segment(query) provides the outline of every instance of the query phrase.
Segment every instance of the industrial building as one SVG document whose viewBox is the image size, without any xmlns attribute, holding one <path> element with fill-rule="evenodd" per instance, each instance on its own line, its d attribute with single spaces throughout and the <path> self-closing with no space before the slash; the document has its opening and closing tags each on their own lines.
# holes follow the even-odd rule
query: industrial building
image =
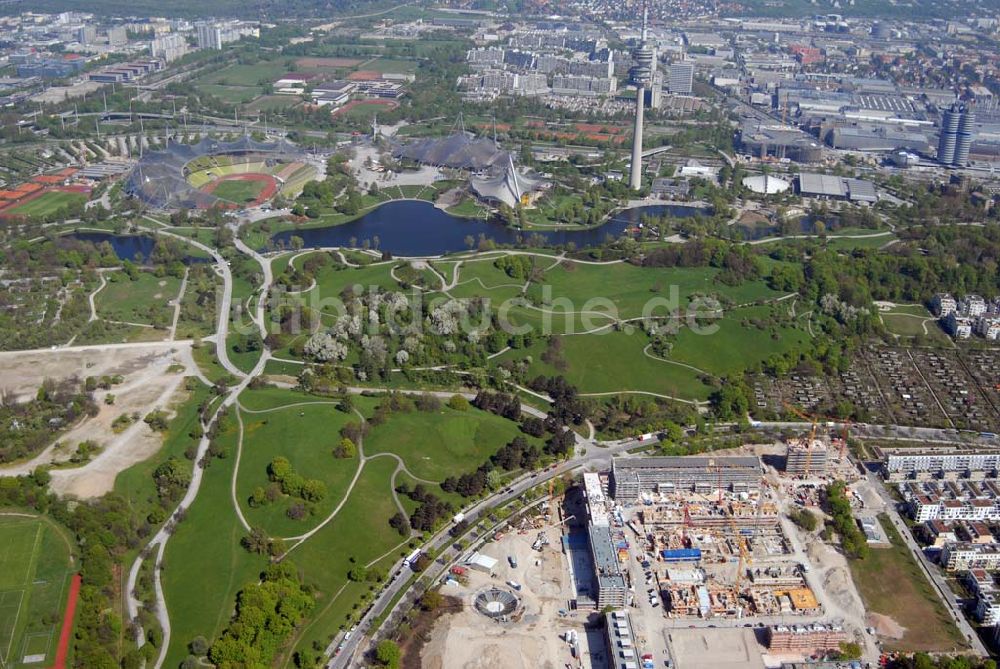
<svg viewBox="0 0 1000 669">
<path fill-rule="evenodd" d="M 689 61 L 680 61 L 671 64 L 669 68 L 668 85 L 669 91 L 674 94 L 691 95 L 693 87 L 693 78 L 695 67 L 693 62 Z"/>
<path fill-rule="evenodd" d="M 790 652 L 801 653 L 805 655 L 818 654 L 839 650 L 840 644 L 850 640 L 842 625 L 813 623 L 808 625 L 775 625 L 767 628 L 767 640 L 769 649 L 773 652 Z"/>
<path fill-rule="evenodd" d="M 878 198 L 874 184 L 868 181 L 831 175 L 811 173 L 800 173 L 798 178 L 799 192 L 804 197 L 847 200 L 854 202 L 873 203 L 877 202 Z"/>
<path fill-rule="evenodd" d="M 744 152 L 758 158 L 772 157 L 778 159 L 786 158 L 795 162 L 806 163 L 820 162 L 823 157 L 823 149 L 817 140 L 797 129 L 782 125 L 767 125 L 747 120 L 739 131 L 739 144 Z"/>
<path fill-rule="evenodd" d="M 930 141 L 927 134 L 917 129 L 911 129 L 904 127 L 889 127 L 882 125 L 865 124 L 867 125 L 836 127 L 827 134 L 827 140 L 832 148 L 859 151 L 868 151 L 887 152 L 899 149 L 904 149 L 920 152 L 927 152 L 930 147 Z"/>
<path fill-rule="evenodd" d="M 1000 467 L 1000 452 L 946 447 L 934 447 L 922 449 L 885 447 L 881 449 L 883 460 L 883 471 L 886 478 L 893 480 L 931 478 L 996 478 Z"/>
<path fill-rule="evenodd" d="M 691 490 L 698 492 L 707 492 L 719 489 L 735 492 L 757 491 L 760 485 L 761 471 L 760 460 L 755 456 L 737 456 L 733 457 L 643 457 L 614 459 L 610 480 L 610 491 L 616 500 L 638 499 L 642 494 Z"/>
</svg>

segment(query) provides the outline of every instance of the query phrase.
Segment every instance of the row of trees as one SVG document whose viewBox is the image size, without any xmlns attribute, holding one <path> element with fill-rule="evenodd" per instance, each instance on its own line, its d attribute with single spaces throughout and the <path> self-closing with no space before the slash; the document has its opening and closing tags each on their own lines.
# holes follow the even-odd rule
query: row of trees
<svg viewBox="0 0 1000 669">
<path fill-rule="evenodd" d="M 854 518 L 844 481 L 836 480 L 825 487 L 825 503 L 826 509 L 832 519 L 831 524 L 832 528 L 840 538 L 842 548 L 849 557 L 862 559 L 868 556 L 869 549 L 867 540 Z"/>
</svg>

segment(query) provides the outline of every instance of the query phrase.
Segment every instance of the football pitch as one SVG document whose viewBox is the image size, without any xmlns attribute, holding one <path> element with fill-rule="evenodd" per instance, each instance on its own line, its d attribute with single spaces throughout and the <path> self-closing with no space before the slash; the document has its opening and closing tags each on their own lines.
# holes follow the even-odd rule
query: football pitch
<svg viewBox="0 0 1000 669">
<path fill-rule="evenodd" d="M 55 657 L 56 643 L 71 574 L 70 547 L 66 537 L 50 522 L 37 518 L 10 516 L 0 516 L 0 668 L 49 666 Z"/>
</svg>

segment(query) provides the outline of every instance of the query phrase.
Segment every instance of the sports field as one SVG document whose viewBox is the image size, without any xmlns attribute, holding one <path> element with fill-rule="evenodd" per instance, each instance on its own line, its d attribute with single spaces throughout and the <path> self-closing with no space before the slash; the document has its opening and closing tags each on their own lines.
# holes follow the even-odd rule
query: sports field
<svg viewBox="0 0 1000 669">
<path fill-rule="evenodd" d="M 265 191 L 271 180 L 253 179 L 242 179 L 226 178 L 217 181 L 211 191 L 217 198 L 230 202 L 240 204 L 254 201 Z"/>
<path fill-rule="evenodd" d="M 69 206 L 76 204 L 81 204 L 87 200 L 87 196 L 82 193 L 70 192 L 55 190 L 49 190 L 28 201 L 4 211 L 5 215 L 32 217 L 41 217 L 53 214 Z"/>
<path fill-rule="evenodd" d="M 4 669 L 31 666 L 52 666 L 55 658 L 61 620 L 72 574 L 69 539 L 48 519 L 12 516 L 0 516 L 0 664 Z"/>
</svg>

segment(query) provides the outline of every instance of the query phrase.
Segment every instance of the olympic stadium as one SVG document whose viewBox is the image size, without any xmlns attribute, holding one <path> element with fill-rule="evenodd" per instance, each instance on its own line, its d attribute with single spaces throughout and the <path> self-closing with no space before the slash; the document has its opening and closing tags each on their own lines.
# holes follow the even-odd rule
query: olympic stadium
<svg viewBox="0 0 1000 669">
<path fill-rule="evenodd" d="M 316 168 L 308 162 L 303 151 L 287 141 L 261 142 L 246 136 L 227 143 L 205 137 L 196 144 L 170 143 L 165 149 L 146 152 L 129 174 L 124 186 L 125 193 L 156 209 L 205 209 L 213 207 L 234 208 L 257 206 L 280 194 L 294 197 L 308 181 L 317 177 Z"/>
</svg>

